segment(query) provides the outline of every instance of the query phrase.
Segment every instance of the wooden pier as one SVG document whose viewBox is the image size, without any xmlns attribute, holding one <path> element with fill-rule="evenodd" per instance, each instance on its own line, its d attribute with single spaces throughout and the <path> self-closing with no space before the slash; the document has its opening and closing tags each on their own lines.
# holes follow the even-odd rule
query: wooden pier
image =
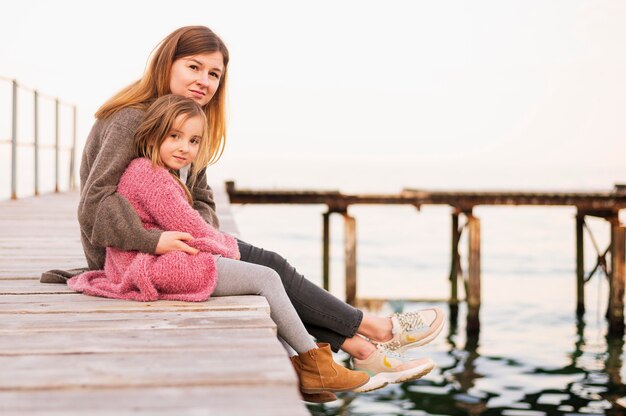
<svg viewBox="0 0 626 416">
<path fill-rule="evenodd" d="M 85 266 L 76 217 L 78 193 L 69 192 L 0 203 L 0 415 L 180 415 L 191 414 L 240 415 L 309 415 L 299 396 L 296 377 L 284 350 L 277 339 L 275 325 L 269 317 L 269 306 L 263 297 L 254 296 L 212 298 L 206 302 L 195 303 L 163 301 L 145 303 L 90 297 L 72 292 L 64 285 L 39 283 L 40 272 L 54 268 L 66 269 Z M 236 230 L 227 206 L 226 195 L 217 198 L 222 227 L 231 232 Z"/>
<path fill-rule="evenodd" d="M 418 209 L 423 205 L 446 205 L 451 207 L 451 263 L 449 276 L 451 287 L 450 305 L 453 312 L 458 301 L 458 282 L 461 277 L 464 281 L 468 310 L 467 329 L 469 333 L 478 332 L 480 327 L 479 312 L 481 301 L 480 276 L 480 220 L 472 209 L 477 206 L 572 206 L 577 208 L 576 223 L 577 251 L 576 255 L 577 297 L 576 310 L 578 314 L 584 314 L 584 285 L 599 268 L 609 277 L 610 289 L 607 315 L 610 333 L 624 333 L 625 241 L 626 229 L 619 221 L 619 210 L 626 208 L 626 185 L 616 185 L 612 192 L 498 192 L 438 191 L 406 189 L 397 194 L 346 194 L 336 191 L 247 190 L 237 189 L 234 182 L 227 182 L 226 187 L 231 203 L 248 204 L 320 204 L 328 206 L 322 218 L 323 239 L 322 243 L 323 281 L 325 289 L 329 288 L 330 238 L 329 218 L 331 214 L 343 215 L 345 226 L 345 255 L 346 301 L 352 304 L 356 302 L 357 284 L 356 268 L 357 260 L 356 219 L 347 212 L 350 205 L 413 205 Z M 604 218 L 611 226 L 611 243 L 604 251 L 599 248 L 585 222 L 587 216 Z M 585 273 L 583 242 L 584 231 L 587 230 L 598 252 L 597 264 L 589 274 Z M 459 246 L 463 229 L 468 231 L 468 269 L 465 277 L 460 266 Z M 464 225 L 459 225 L 460 219 L 464 219 Z"/>
</svg>

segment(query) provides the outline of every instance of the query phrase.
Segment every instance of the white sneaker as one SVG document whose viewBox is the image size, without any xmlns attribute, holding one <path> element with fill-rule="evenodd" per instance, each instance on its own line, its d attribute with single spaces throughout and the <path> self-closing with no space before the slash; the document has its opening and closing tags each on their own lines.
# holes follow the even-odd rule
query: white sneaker
<svg viewBox="0 0 626 416">
<path fill-rule="evenodd" d="M 364 385 L 353 390 L 356 392 L 367 392 L 379 389 L 391 383 L 400 383 L 420 378 L 427 374 L 434 368 L 435 364 L 430 358 L 410 359 L 401 354 L 378 347 L 369 357 L 363 360 L 353 358 L 353 369 L 365 372 L 370 375 L 370 380 Z"/>
<path fill-rule="evenodd" d="M 421 310 L 394 314 L 391 318 L 392 324 L 392 339 L 385 342 L 377 342 L 370 340 L 373 344 L 388 350 L 393 350 L 402 353 L 408 349 L 418 347 L 426 344 L 432 341 L 442 330 L 444 323 L 444 314 L 443 310 L 437 307 L 433 307 Z"/>
</svg>

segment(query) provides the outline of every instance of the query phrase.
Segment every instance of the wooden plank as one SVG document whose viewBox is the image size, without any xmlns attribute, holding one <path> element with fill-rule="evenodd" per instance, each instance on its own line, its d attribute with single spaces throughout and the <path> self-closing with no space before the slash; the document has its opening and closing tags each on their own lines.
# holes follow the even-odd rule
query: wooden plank
<svg viewBox="0 0 626 416">
<path fill-rule="evenodd" d="M 14 390 L 67 389 L 90 387 L 131 387 L 203 386 L 238 385 L 242 386 L 271 384 L 276 385 L 294 385 L 296 380 L 295 373 L 289 364 L 285 352 L 278 342 L 274 342 L 272 347 L 259 349 L 241 348 L 215 353 L 191 350 L 187 351 L 180 350 L 169 352 L 153 351 L 149 353 L 119 353 L 0 356 L 0 391 Z"/>
<path fill-rule="evenodd" d="M 273 385 L 269 387 L 254 385 L 243 388 L 239 386 L 155 387 L 127 389 L 117 388 L 80 389 L 72 390 L 0 391 L 0 414 L 26 414 L 34 416 L 44 416 L 59 415 L 76 416 L 92 415 L 97 416 L 114 414 L 118 416 L 135 415 L 166 416 L 196 415 L 243 416 L 305 416 L 310 414 L 300 402 L 295 386 Z"/>
<path fill-rule="evenodd" d="M 326 191 L 263 190 L 247 190 L 237 189 L 232 181 L 227 187 L 231 203 L 283 204 L 324 204 L 330 206 L 340 206 L 345 207 L 356 204 L 396 204 L 417 205 L 438 204 L 451 206 L 466 210 L 478 205 L 549 205 L 574 206 L 591 211 L 613 212 L 626 207 L 626 194 L 621 192 L 538 192 L 496 191 L 446 191 L 407 189 L 395 194 L 344 194 L 337 191 Z"/>
<path fill-rule="evenodd" d="M 38 279 L 28 278 L 26 279 L 3 279 L 0 283 L 0 295 L 18 294 L 22 295 L 29 294 L 75 294 L 75 292 L 64 284 L 48 284 L 40 283 Z"/>
<path fill-rule="evenodd" d="M 51 269 L 51 267 L 42 267 L 44 268 L 31 269 L 27 270 L 11 271 L 0 271 L 0 281 L 9 280 L 26 280 L 39 279 L 43 271 Z M 84 264 L 80 265 L 77 263 L 72 265 L 68 265 L 65 269 L 71 269 L 84 266 Z M 58 268 L 57 266 L 56 262 L 54 268 Z"/>
<path fill-rule="evenodd" d="M 225 328 L 208 330 L 204 328 L 198 329 L 189 329 L 179 328 L 174 332 L 170 330 L 149 329 L 83 331 L 61 330 L 42 332 L 22 332 L 3 339 L 0 356 L 18 356 L 22 355 L 120 353 L 158 352 L 173 351 L 202 351 L 224 355 L 237 350 L 275 350 L 275 332 L 270 328 L 258 328 Z M 284 356 L 285 351 L 279 348 L 280 355 Z"/>
<path fill-rule="evenodd" d="M 199 312 L 190 311 L 174 312 L 87 313 L 39 314 L 17 314 L 0 320 L 0 336 L 20 336 L 27 332 L 41 332 L 72 331 L 80 332 L 89 331 L 144 330 L 150 329 L 159 330 L 171 330 L 200 328 L 206 330 L 228 328 L 269 328 L 275 331 L 275 325 L 266 312 L 257 310 L 219 311 L 210 310 Z"/>
<path fill-rule="evenodd" d="M 36 257 L 28 258 L 24 256 L 15 260 L 11 260 L 3 259 L 0 263 L 0 268 L 3 272 L 18 271 L 26 269 L 31 269 L 45 267 L 51 267 L 57 265 L 59 267 L 52 267 L 57 269 L 81 263 L 85 264 L 86 262 L 84 258 L 77 255 L 72 258 L 65 256 L 65 258 L 38 258 Z"/>
<path fill-rule="evenodd" d="M 258 296 L 238 296 L 214 297 L 205 302 L 158 301 L 154 302 L 138 302 L 95 297 L 83 295 L 65 294 L 59 294 L 53 295 L 42 294 L 38 295 L 2 295 L 0 305 L 0 314 L 45 313 L 55 313 L 78 312 L 84 313 L 105 312 L 188 311 L 197 311 L 220 310 L 228 311 L 235 310 L 261 310 L 269 313 L 269 307 L 265 298 Z"/>
</svg>

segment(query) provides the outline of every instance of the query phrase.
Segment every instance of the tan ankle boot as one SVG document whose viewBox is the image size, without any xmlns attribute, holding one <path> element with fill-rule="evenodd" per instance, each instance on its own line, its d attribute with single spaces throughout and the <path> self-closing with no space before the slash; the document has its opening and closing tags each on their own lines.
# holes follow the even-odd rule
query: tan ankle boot
<svg viewBox="0 0 626 416">
<path fill-rule="evenodd" d="M 333 393 L 328 391 L 324 391 L 317 393 L 308 393 L 304 392 L 300 389 L 301 396 L 304 401 L 314 403 L 325 403 L 337 400 L 337 396 Z M 293 366 L 297 374 L 301 388 L 302 385 L 301 381 L 301 369 L 298 360 L 294 357 L 290 357 Z"/>
<path fill-rule="evenodd" d="M 363 385 L 369 381 L 369 375 L 363 372 L 350 370 L 334 362 L 330 345 L 326 343 L 318 343 L 318 349 L 310 350 L 293 358 L 300 367 L 300 379 L 301 391 L 308 393 L 317 393 L 325 391 L 332 391 L 339 392 L 352 390 Z"/>
</svg>

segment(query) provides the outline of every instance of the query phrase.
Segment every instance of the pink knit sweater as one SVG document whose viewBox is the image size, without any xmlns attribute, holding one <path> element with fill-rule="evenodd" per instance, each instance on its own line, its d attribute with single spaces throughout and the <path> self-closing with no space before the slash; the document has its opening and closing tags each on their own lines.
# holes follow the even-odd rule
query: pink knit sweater
<svg viewBox="0 0 626 416">
<path fill-rule="evenodd" d="M 148 254 L 135 251 L 124 251 L 107 246 L 104 270 L 89 271 L 74 277 L 68 281 L 69 288 L 90 295 L 141 301 L 153 301 L 159 299 L 191 301 L 202 301 L 208 299 L 214 288 L 217 280 L 216 255 L 235 259 L 239 258 L 237 241 L 231 236 L 221 232 L 209 225 L 187 201 L 184 191 L 165 168 L 154 167 L 149 159 L 137 158 L 130 163 L 120 180 L 117 192 L 128 200 L 137 212 L 146 229 L 158 229 L 166 231 L 178 231 L 190 233 L 195 239 L 187 243 L 201 251 L 196 255 L 190 255 L 178 250 L 161 255 Z"/>
</svg>

